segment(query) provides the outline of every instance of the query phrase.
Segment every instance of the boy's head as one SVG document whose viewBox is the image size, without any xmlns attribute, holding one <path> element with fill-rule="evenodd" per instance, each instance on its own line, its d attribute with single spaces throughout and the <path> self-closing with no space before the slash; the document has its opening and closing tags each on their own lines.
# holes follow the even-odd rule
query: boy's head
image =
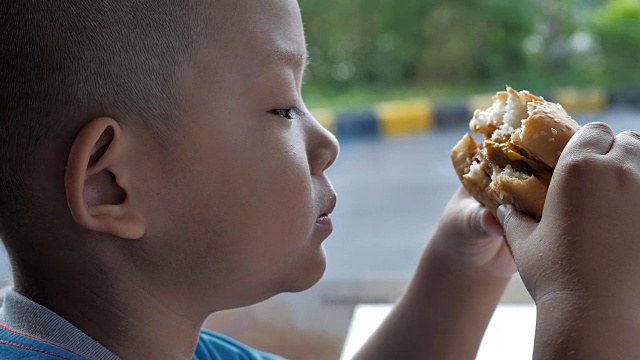
<svg viewBox="0 0 640 360">
<path fill-rule="evenodd" d="M 104 290 L 132 285 L 192 314 L 248 304 L 284 291 L 298 291 L 315 283 L 324 270 L 324 255 L 321 244 L 331 230 L 318 219 L 331 210 L 336 198 L 324 172 L 338 156 L 337 140 L 315 122 L 301 100 L 301 84 L 306 58 L 306 49 L 298 5 L 295 0 L 242 0 L 200 1 L 142 0 L 116 1 L 62 0 L 38 1 L 28 0 L 4 4 L 0 17 L 0 120 L 3 126 L 0 135 L 0 229 L 14 266 L 16 285 L 24 291 L 44 293 L 47 282 L 77 282 Z"/>
</svg>

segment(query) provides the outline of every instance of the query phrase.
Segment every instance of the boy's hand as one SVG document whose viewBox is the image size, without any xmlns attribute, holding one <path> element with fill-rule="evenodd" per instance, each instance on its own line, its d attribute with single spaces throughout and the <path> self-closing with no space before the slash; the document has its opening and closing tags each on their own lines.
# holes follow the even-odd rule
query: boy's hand
<svg viewBox="0 0 640 360">
<path fill-rule="evenodd" d="M 588 293 L 591 301 L 607 300 L 612 301 L 614 297 L 632 299 L 636 302 L 640 293 L 640 241 L 640 134 L 633 132 L 624 132 L 615 137 L 607 124 L 587 124 L 577 132 L 561 156 L 550 186 L 542 219 L 538 222 L 510 208 L 500 207 L 500 216 L 524 282 L 536 302 L 552 294 L 572 292 Z"/>
<path fill-rule="evenodd" d="M 504 278 L 508 278 L 516 272 L 515 264 L 504 239 L 502 227 L 491 213 L 473 198 L 462 186 L 451 199 L 443 212 L 439 225 L 430 245 L 438 247 L 441 253 L 450 256 L 450 260 L 458 266 L 465 266 L 472 269 L 479 269 L 484 270 L 490 275 Z"/>
<path fill-rule="evenodd" d="M 445 209 L 438 226 L 426 248 L 411 283 L 389 316 L 355 358 L 360 359 L 430 359 L 451 360 L 475 358 L 485 330 L 511 276 L 517 270 L 504 240 L 502 228 L 494 217 L 462 188 L 452 198 Z"/>
<path fill-rule="evenodd" d="M 523 281 L 536 303 L 538 313 L 534 359 L 560 358 L 565 359 L 640 359 L 640 315 L 637 304 L 640 293 L 640 171 L 640 133 L 625 132 L 615 136 L 606 124 L 589 124 L 578 131 L 563 153 L 553 176 L 540 223 L 510 208 L 500 207 L 499 214 Z"/>
</svg>

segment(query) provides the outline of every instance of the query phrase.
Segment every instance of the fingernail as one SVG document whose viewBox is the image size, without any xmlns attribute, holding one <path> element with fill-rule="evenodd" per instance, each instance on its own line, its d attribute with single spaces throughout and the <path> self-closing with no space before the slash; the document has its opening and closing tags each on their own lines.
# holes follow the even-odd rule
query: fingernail
<svg viewBox="0 0 640 360">
<path fill-rule="evenodd" d="M 486 209 L 482 208 L 475 213 L 475 216 L 474 221 L 477 227 L 483 235 L 487 235 L 489 234 L 485 226 L 484 219 L 486 211 Z"/>
<path fill-rule="evenodd" d="M 508 211 L 509 210 L 507 206 L 505 205 L 501 205 L 498 209 L 497 211 L 498 219 L 501 224 L 504 224 L 504 221 Z"/>
<path fill-rule="evenodd" d="M 501 225 L 495 217 L 488 210 L 484 210 L 482 214 L 481 221 L 481 226 L 485 234 L 493 238 L 502 238 L 503 232 Z"/>
</svg>

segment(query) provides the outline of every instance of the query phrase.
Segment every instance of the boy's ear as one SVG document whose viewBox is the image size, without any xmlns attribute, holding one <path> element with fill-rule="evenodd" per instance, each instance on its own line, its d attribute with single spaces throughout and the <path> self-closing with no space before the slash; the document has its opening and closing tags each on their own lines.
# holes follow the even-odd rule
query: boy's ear
<svg viewBox="0 0 640 360">
<path fill-rule="evenodd" d="M 127 157 L 127 148 L 121 126 L 114 120 L 110 118 L 99 118 L 93 120 L 83 127 L 75 139 L 68 158 L 65 177 L 65 185 L 68 204 L 72 215 L 76 222 L 87 229 L 126 239 L 138 239 L 144 235 L 146 228 L 146 221 L 131 199 L 131 166 L 125 161 Z"/>
</svg>

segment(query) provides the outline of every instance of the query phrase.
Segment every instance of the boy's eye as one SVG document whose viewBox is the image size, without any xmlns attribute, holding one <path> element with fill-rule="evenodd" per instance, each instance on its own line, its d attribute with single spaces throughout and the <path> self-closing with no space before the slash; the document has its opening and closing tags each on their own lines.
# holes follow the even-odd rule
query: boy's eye
<svg viewBox="0 0 640 360">
<path fill-rule="evenodd" d="M 271 110 L 270 113 L 272 114 L 289 120 L 293 120 L 297 114 L 298 115 L 301 111 L 296 107 L 291 107 L 293 108 Z"/>
</svg>

